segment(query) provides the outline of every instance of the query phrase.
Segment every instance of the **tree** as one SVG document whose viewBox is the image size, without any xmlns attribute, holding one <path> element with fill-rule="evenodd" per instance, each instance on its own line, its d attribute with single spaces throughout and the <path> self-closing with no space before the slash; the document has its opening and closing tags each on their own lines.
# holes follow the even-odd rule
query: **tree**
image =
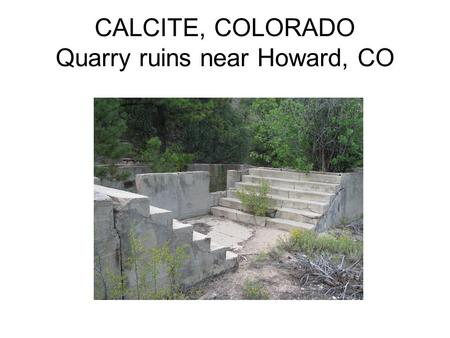
<svg viewBox="0 0 450 338">
<path fill-rule="evenodd" d="M 252 124 L 252 148 L 250 154 L 250 158 L 253 164 L 277 167 L 288 167 L 302 170 L 343 171 L 362 164 L 363 131 L 362 100 L 358 99 L 258 99 L 253 102 L 251 110 L 253 119 Z"/>
<path fill-rule="evenodd" d="M 110 163 L 130 153 L 131 149 L 130 145 L 122 141 L 122 137 L 126 130 L 126 115 L 121 112 L 121 104 L 120 99 L 100 99 L 96 98 L 94 101 L 94 158 L 96 163 Z"/>
</svg>

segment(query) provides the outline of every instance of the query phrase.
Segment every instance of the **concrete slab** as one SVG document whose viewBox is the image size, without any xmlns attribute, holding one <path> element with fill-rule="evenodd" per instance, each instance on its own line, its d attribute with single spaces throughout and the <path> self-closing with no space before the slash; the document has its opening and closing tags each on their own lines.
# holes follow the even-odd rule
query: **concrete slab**
<svg viewBox="0 0 450 338">
<path fill-rule="evenodd" d="M 256 254 L 267 251 L 276 246 L 280 237 L 288 236 L 289 232 L 285 230 L 273 228 L 268 228 L 256 226 L 253 227 L 244 225 L 231 220 L 209 215 L 189 219 L 185 221 L 191 224 L 198 229 L 212 238 L 212 241 L 221 245 L 230 247 L 234 251 L 238 253 L 249 254 Z"/>
<path fill-rule="evenodd" d="M 251 238 L 255 230 L 252 228 L 235 222 L 231 220 L 213 216 L 208 215 L 189 219 L 184 221 L 193 224 L 195 229 L 211 237 L 212 241 L 221 245 L 230 247 L 231 249 L 236 250 L 242 248 L 241 243 L 246 241 Z"/>
</svg>

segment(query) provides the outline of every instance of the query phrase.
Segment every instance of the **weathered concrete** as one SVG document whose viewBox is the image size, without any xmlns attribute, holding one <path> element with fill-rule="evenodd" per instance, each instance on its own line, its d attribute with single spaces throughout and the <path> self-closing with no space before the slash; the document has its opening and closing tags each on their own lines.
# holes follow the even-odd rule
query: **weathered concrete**
<svg viewBox="0 0 450 338">
<path fill-rule="evenodd" d="M 340 187 L 331 201 L 329 207 L 317 227 L 318 232 L 324 231 L 333 225 L 346 224 L 359 219 L 363 218 L 363 170 L 362 169 L 349 173 L 343 173 L 342 176 Z"/>
<path fill-rule="evenodd" d="M 227 179 L 226 188 L 229 189 L 235 188 L 236 181 L 237 182 L 241 182 L 242 180 L 242 176 L 248 174 L 249 170 L 247 169 L 243 169 L 241 170 L 228 170 L 227 173 Z"/>
<path fill-rule="evenodd" d="M 362 217 L 363 210 L 363 177 L 362 170 L 351 173 L 337 173 L 305 172 L 268 168 L 249 168 L 247 175 L 234 171 L 228 171 L 228 183 L 227 197 L 219 199 L 219 206 L 210 209 L 214 215 L 228 218 L 232 220 L 253 224 L 259 224 L 265 226 L 273 226 L 281 229 L 298 228 L 314 229 L 319 232 L 324 231 L 331 226 L 353 221 Z M 269 218 L 263 218 L 258 222 L 249 215 L 236 195 L 236 188 L 253 191 L 257 191 L 263 182 L 267 183 L 271 187 L 268 196 L 272 208 L 277 211 L 273 214 L 268 214 Z"/>
<path fill-rule="evenodd" d="M 193 225 L 194 229 L 198 229 L 198 231 L 208 235 L 214 243 L 215 242 L 220 243 L 233 249 L 238 249 L 242 247 L 241 243 L 248 240 L 253 234 L 254 230 L 246 226 L 227 219 L 208 215 L 205 216 L 197 217 L 185 220 L 189 223 Z"/>
<path fill-rule="evenodd" d="M 208 213 L 211 205 L 209 191 L 209 176 L 208 172 L 196 171 L 198 172 L 162 173 L 153 173 L 136 175 L 136 186 L 138 193 L 147 196 L 150 200 L 152 205 L 172 211 L 175 218 L 182 218 L 192 217 Z"/>
<path fill-rule="evenodd" d="M 222 191 L 227 188 L 227 170 L 236 170 L 241 171 L 246 169 L 250 166 L 243 164 L 204 164 L 195 163 L 187 165 L 187 171 L 209 171 L 210 177 L 209 192 Z"/>
<path fill-rule="evenodd" d="M 209 202 L 209 206 L 211 207 L 219 205 L 219 200 L 222 198 L 227 196 L 227 191 L 215 191 L 217 192 L 212 192 L 208 195 L 210 196 Z"/>
<path fill-rule="evenodd" d="M 112 275 L 120 275 L 120 269 L 121 261 L 119 236 L 114 228 L 113 215 L 113 203 L 111 198 L 104 194 L 98 192 L 94 192 L 94 284 L 95 298 L 110 298 L 111 296 L 108 291 L 114 289 L 114 282 L 109 278 L 105 278 L 105 276 Z"/>
<path fill-rule="evenodd" d="M 358 169 L 351 173 L 344 173 L 342 179 L 341 184 L 344 190 L 343 199 L 344 203 L 343 208 L 343 216 L 346 222 L 350 222 L 354 220 L 359 219 L 363 216 L 363 169 Z"/>
<path fill-rule="evenodd" d="M 173 212 L 150 205 L 150 199 L 145 196 L 106 187 L 94 185 L 94 239 L 95 263 L 94 290 L 96 299 L 112 298 L 110 290 L 135 290 L 137 285 L 136 272 L 132 262 L 132 236 L 133 232 L 141 247 L 145 250 L 143 259 L 149 259 L 151 254 L 149 249 L 161 247 L 167 243 L 173 255 L 177 248 L 184 247 L 187 253 L 188 257 L 180 268 L 181 278 L 180 282 L 182 286 L 186 287 L 233 267 L 237 264 L 237 256 L 227 254 L 228 247 L 221 244 L 213 243 L 210 237 L 206 237 L 193 231 L 192 225 L 183 223 L 173 219 Z M 165 288 L 169 285 L 169 281 L 165 266 L 161 264 L 159 278 L 154 282 L 150 273 L 143 278 L 160 288 Z M 123 292 L 120 297 L 135 299 L 138 294 Z M 180 185 L 192 183 L 189 177 L 185 177 Z M 124 288 L 120 287 L 120 282 L 124 278 Z M 119 287 L 111 282 L 119 283 Z"/>
<path fill-rule="evenodd" d="M 228 219 L 207 215 L 186 220 L 186 222 L 190 223 L 199 231 L 211 237 L 213 241 L 220 241 L 230 247 L 235 251 L 245 254 L 257 254 L 268 251 L 276 245 L 279 239 L 288 236 L 288 231 L 271 228 L 244 225 Z"/>
</svg>

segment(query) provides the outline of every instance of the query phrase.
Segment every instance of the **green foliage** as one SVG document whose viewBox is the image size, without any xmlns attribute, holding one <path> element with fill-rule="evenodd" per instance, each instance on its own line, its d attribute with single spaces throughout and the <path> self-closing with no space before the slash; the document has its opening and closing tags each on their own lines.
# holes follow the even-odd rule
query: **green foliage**
<svg viewBox="0 0 450 338">
<path fill-rule="evenodd" d="M 253 164 L 274 167 L 284 167 L 305 171 L 316 170 L 341 172 L 362 165 L 363 145 L 363 116 L 361 99 L 345 99 L 331 98 L 291 99 L 287 98 L 229 99 L 220 98 L 206 99 L 181 98 L 177 99 L 162 98 L 141 99 L 96 99 L 94 103 L 95 109 L 95 162 L 112 163 L 125 155 L 142 157 L 145 163 L 150 163 L 158 172 L 181 171 L 186 164 L 195 160 L 201 163 L 243 163 L 249 161 Z"/>
<path fill-rule="evenodd" d="M 192 163 L 194 156 L 191 154 L 183 153 L 181 147 L 177 145 L 173 145 L 168 148 L 161 154 L 161 142 L 158 137 L 152 137 L 147 142 L 141 153 L 141 161 L 149 166 L 153 172 L 176 172 L 181 171 L 185 168 L 187 164 Z"/>
<path fill-rule="evenodd" d="M 184 246 L 176 248 L 174 253 L 172 253 L 167 243 L 161 247 L 155 247 L 148 249 L 144 244 L 147 239 L 141 236 L 138 238 L 135 227 L 131 227 L 129 239 L 130 243 L 130 253 L 127 267 L 134 273 L 135 284 L 134 288 L 129 288 L 128 293 L 132 298 L 143 299 L 177 299 L 182 297 L 180 286 L 180 268 L 189 256 L 187 252 L 187 248 Z M 164 268 L 169 280 L 169 284 L 167 288 L 159 289 L 157 283 L 160 272 Z"/>
<path fill-rule="evenodd" d="M 107 178 L 120 181 L 125 181 L 130 178 L 131 174 L 129 171 L 125 170 L 119 169 L 117 165 L 113 164 L 104 164 L 102 165 L 96 165 L 94 168 L 94 176 L 100 178 Z"/>
<path fill-rule="evenodd" d="M 205 163 L 229 163 L 245 161 L 248 152 L 249 140 L 247 128 L 243 113 L 238 109 L 232 108 L 230 99 L 189 99 L 185 98 L 175 99 L 153 99 L 124 99 L 124 105 L 128 114 L 127 124 L 128 128 L 127 137 L 135 146 L 138 150 L 144 148 L 146 140 L 156 136 L 161 140 L 161 147 L 162 153 L 172 145 L 176 144 L 180 148 L 178 152 L 194 154 L 197 161 Z"/>
<path fill-rule="evenodd" d="M 300 127 L 300 144 L 307 158 L 313 163 L 316 169 L 324 171 L 344 171 L 351 168 L 362 166 L 363 152 L 363 124 L 362 99 L 305 99 L 305 111 L 302 117 L 302 123 Z"/>
<path fill-rule="evenodd" d="M 236 194 L 244 206 L 245 210 L 256 216 L 265 216 L 268 212 L 270 205 L 270 200 L 268 194 L 270 190 L 270 186 L 266 182 L 262 182 L 262 184 L 255 190 L 246 190 L 244 189 L 236 191 Z"/>
<path fill-rule="evenodd" d="M 320 253 L 325 252 L 335 254 L 343 254 L 350 257 L 357 258 L 362 256 L 363 250 L 362 242 L 353 240 L 348 235 L 343 235 L 336 237 L 327 234 L 319 235 L 314 231 L 308 230 L 302 230 L 296 229 L 291 232 L 291 236 L 285 243 L 285 248 L 291 250 L 304 252 L 306 254 Z"/>
<path fill-rule="evenodd" d="M 100 257 L 96 254 L 94 267 L 95 279 L 95 299 L 121 299 L 125 298 L 138 299 L 179 299 L 184 297 L 180 287 L 180 281 L 181 275 L 180 270 L 183 264 L 189 257 L 186 246 L 177 247 L 172 253 L 167 243 L 160 247 L 153 247 L 149 248 L 144 244 L 148 239 L 138 235 L 135 226 L 132 226 L 129 235 L 129 250 L 127 262 L 123 262 L 123 267 L 134 275 L 132 280 L 127 280 L 126 277 L 119 274 L 115 274 L 103 267 Z M 169 285 L 163 288 L 158 285 L 158 280 L 162 272 L 168 276 Z"/>
<path fill-rule="evenodd" d="M 362 101 L 358 99 L 256 99 L 251 106 L 251 112 L 254 119 L 251 124 L 252 134 L 252 148 L 250 154 L 250 158 L 253 164 L 276 167 L 288 167 L 306 171 L 314 170 L 331 171 L 342 171 L 362 165 L 363 130 Z"/>
<path fill-rule="evenodd" d="M 120 275 L 121 274 L 116 274 L 111 271 L 108 266 L 103 266 L 105 262 L 102 262 L 100 257 L 97 254 L 94 258 L 94 299 L 122 299 L 123 291 L 123 280 Z"/>
<path fill-rule="evenodd" d="M 253 103 L 251 109 L 253 120 L 251 124 L 252 132 L 252 149 L 250 153 L 250 158 L 254 164 L 275 167 L 292 167 L 302 156 L 298 141 L 298 119 L 303 110 L 303 105 L 300 101 L 292 99 L 256 99 Z"/>
<path fill-rule="evenodd" d="M 120 158 L 129 154 L 131 150 L 131 145 L 123 142 L 122 138 L 127 129 L 126 124 L 126 115 L 122 110 L 121 104 L 119 99 L 96 99 L 94 101 L 94 157 L 96 162 L 102 162 L 107 163 Z"/>
<path fill-rule="evenodd" d="M 172 255 L 168 247 L 166 246 L 162 248 L 162 257 L 163 261 L 167 264 L 166 270 L 169 278 L 170 288 L 166 298 L 171 299 L 176 299 L 183 295 L 182 294 L 180 288 L 180 278 L 181 276 L 180 269 L 182 265 L 186 260 L 189 256 L 187 252 L 186 247 L 177 247 L 174 254 Z"/>
<path fill-rule="evenodd" d="M 244 297 L 244 298 L 250 300 L 265 300 L 269 299 L 269 293 L 265 287 L 258 282 L 247 279 L 244 283 L 243 291 Z"/>
</svg>

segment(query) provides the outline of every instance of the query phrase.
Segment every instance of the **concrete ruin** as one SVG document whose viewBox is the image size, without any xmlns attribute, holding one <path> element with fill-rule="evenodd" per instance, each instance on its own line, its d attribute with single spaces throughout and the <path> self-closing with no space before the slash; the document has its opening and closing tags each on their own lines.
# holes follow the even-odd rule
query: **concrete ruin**
<svg viewBox="0 0 450 338">
<path fill-rule="evenodd" d="M 111 299 L 107 291 L 115 288 L 112 283 L 118 279 L 123 281 L 126 285 L 126 289 L 133 289 L 137 283 L 135 270 L 126 266 L 131 257 L 131 236 L 133 227 L 137 237 L 143 240 L 143 245 L 147 248 L 156 248 L 167 244 L 172 252 L 181 247 L 187 248 L 188 258 L 181 267 L 181 286 L 185 288 L 191 286 L 204 279 L 221 273 L 236 266 L 237 262 L 237 255 L 227 249 L 228 247 L 212 242 L 211 238 L 193 230 L 193 226 L 175 219 L 172 211 L 163 209 L 150 205 L 150 199 L 145 196 L 102 186 L 94 185 L 94 232 L 95 270 L 94 284 L 96 289 L 94 293 L 96 299 Z M 166 271 L 162 270 L 156 282 L 157 288 L 166 288 L 169 283 L 169 277 Z M 115 298 L 125 299 L 134 297 L 124 293 Z M 149 280 L 152 276 L 144 276 Z M 106 278 L 111 275 L 115 278 Z"/>
<path fill-rule="evenodd" d="M 210 178 L 209 192 L 223 191 L 227 189 L 227 172 L 231 170 L 242 171 L 247 169 L 251 166 L 244 164 L 206 164 L 195 163 L 187 165 L 187 171 L 208 171 Z"/>
<path fill-rule="evenodd" d="M 105 290 L 115 289 L 111 281 L 105 278 L 106 274 L 117 276 L 132 289 L 137 284 L 136 275 L 125 263 L 131 258 L 130 238 L 133 228 L 138 238 L 143 239 L 145 248 L 156 248 L 167 244 L 172 252 L 182 246 L 187 248 L 188 258 L 181 267 L 181 285 L 187 288 L 205 279 L 236 267 L 238 263 L 236 254 L 226 245 L 212 241 L 210 237 L 195 231 L 193 225 L 180 220 L 208 214 L 229 219 L 246 225 L 270 227 L 286 231 L 293 229 L 313 229 L 321 233 L 334 225 L 351 222 L 362 217 L 363 209 L 363 170 L 347 173 L 327 173 L 313 172 L 305 173 L 296 171 L 268 168 L 250 168 L 242 166 L 231 170 L 226 170 L 226 191 L 210 192 L 210 170 L 173 173 L 153 173 L 137 174 L 135 180 L 135 188 L 138 194 L 94 184 L 94 218 L 95 282 L 96 288 L 104 291 L 95 290 L 95 299 L 113 298 Z M 251 190 L 257 189 L 265 181 L 270 187 L 269 197 L 274 209 L 273 217 L 260 217 L 249 214 L 236 195 L 236 189 Z M 158 287 L 166 287 L 169 282 L 167 273 L 162 269 L 156 282 Z M 134 298 L 127 294 L 119 294 L 118 299 Z"/>
<path fill-rule="evenodd" d="M 326 231 L 331 226 L 350 222 L 361 218 L 363 214 L 363 170 L 358 170 L 351 173 L 333 173 L 311 172 L 307 173 L 290 170 L 267 168 L 249 168 L 248 170 L 234 171 L 228 171 L 227 184 L 227 197 L 219 199 L 219 206 L 211 207 L 212 215 L 228 218 L 240 222 L 261 226 L 267 226 L 287 230 L 291 230 L 296 228 L 313 230 L 320 232 Z M 274 210 L 274 217 L 255 216 L 248 213 L 241 201 L 236 197 L 236 190 L 257 190 L 263 181 L 270 186 L 269 199 Z"/>
</svg>

